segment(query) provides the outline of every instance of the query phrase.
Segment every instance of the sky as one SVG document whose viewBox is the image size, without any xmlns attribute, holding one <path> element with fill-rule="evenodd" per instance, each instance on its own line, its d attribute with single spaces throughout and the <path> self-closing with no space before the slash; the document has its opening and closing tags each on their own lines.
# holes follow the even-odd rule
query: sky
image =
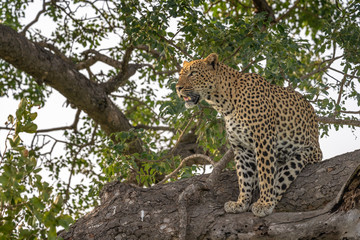
<svg viewBox="0 0 360 240">
<path fill-rule="evenodd" d="M 35 122 L 39 127 L 39 129 L 51 128 L 55 127 L 71 125 L 74 119 L 75 114 L 75 110 L 69 107 L 63 107 L 66 99 L 55 90 L 54 92 L 48 100 L 44 107 L 36 110 L 38 116 Z M 359 127 L 354 130 L 347 127 L 345 127 L 336 132 L 333 126 L 329 132 L 329 136 L 326 136 L 320 139 L 320 145 L 323 152 L 324 160 L 334 156 L 359 149 L 360 149 L 360 129 Z M 4 126 L 9 114 L 15 114 L 18 102 L 11 98 L 1 97 L 0 100 L 0 126 Z M 27 18 L 25 21 L 30 22 L 41 8 L 41 0 L 38 5 L 31 5 L 27 13 Z M 0 151 L 4 151 L 5 141 L 7 131 L 0 130 Z M 35 25 L 37 28 L 41 28 L 41 21 L 44 21 L 46 17 L 42 16 L 39 21 L 39 24 Z M 22 139 L 26 141 L 31 141 L 31 137 L 25 134 Z M 350 103 L 349 109 L 357 109 L 360 107 Z M 46 28 L 51 29 L 51 24 L 47 20 Z M 57 149 L 61 155 L 61 147 Z M 61 137 L 60 132 L 58 132 L 58 137 Z M 29 142 L 25 143 L 29 145 Z M 46 29 L 44 29 L 45 33 Z"/>
</svg>

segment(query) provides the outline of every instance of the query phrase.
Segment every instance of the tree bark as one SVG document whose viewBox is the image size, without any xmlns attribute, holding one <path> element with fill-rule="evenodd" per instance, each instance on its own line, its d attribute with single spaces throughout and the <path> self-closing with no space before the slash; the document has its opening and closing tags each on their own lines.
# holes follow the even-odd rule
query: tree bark
<svg viewBox="0 0 360 240">
<path fill-rule="evenodd" d="M 286 193 L 273 214 L 263 218 L 256 217 L 250 212 L 239 214 L 226 214 L 223 209 L 223 205 L 227 201 L 236 199 L 238 194 L 236 175 L 232 170 L 221 173 L 211 188 L 206 188 L 207 179 L 209 175 L 202 175 L 163 185 L 157 185 L 150 188 L 141 188 L 118 182 L 111 182 L 104 187 L 101 193 L 101 205 L 72 225 L 68 231 L 61 231 L 60 236 L 66 239 L 179 239 L 181 232 L 185 233 L 185 239 L 348 239 L 360 239 L 360 149 L 316 164 L 307 166 Z M 184 192 L 190 189 L 194 190 L 186 200 L 186 219 L 185 232 L 179 222 L 182 218 L 180 199 L 184 197 Z"/>
<path fill-rule="evenodd" d="M 120 110 L 111 100 L 108 96 L 106 90 L 96 83 L 91 81 L 77 70 L 76 65 L 70 62 L 65 60 L 42 47 L 37 44 L 30 41 L 23 36 L 7 26 L 0 24 L 0 57 L 18 69 L 23 71 L 31 76 L 52 87 L 58 91 L 72 103 L 85 112 L 95 121 L 99 124 L 106 133 L 109 134 L 121 131 L 129 131 L 132 127 L 128 120 Z M 142 151 L 141 145 L 139 141 L 134 141 L 131 145 L 130 153 L 138 152 Z"/>
</svg>

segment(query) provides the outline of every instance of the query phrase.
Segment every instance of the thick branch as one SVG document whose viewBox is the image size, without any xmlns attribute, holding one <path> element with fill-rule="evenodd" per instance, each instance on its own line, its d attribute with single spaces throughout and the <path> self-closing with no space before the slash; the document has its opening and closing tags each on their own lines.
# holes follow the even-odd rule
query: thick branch
<svg viewBox="0 0 360 240">
<path fill-rule="evenodd" d="M 227 164 L 232 160 L 234 159 L 234 154 L 232 149 L 229 149 L 224 155 L 219 162 L 216 163 L 212 172 L 207 179 L 206 182 L 209 188 L 210 188 L 214 187 L 216 183 L 220 176 L 220 175 L 224 168 L 225 169 Z"/>
<path fill-rule="evenodd" d="M 120 131 L 129 131 L 132 127 L 124 115 L 114 103 L 110 100 L 105 91 L 96 84 L 88 79 L 76 69 L 75 65 L 65 61 L 58 56 L 51 53 L 35 43 L 31 42 L 21 35 L 5 25 L 0 24 L 0 57 L 9 63 L 13 65 L 18 69 L 23 71 L 37 79 L 41 79 L 46 84 L 57 90 L 80 109 L 87 113 L 90 117 L 98 123 L 107 134 L 109 134 Z M 141 144 L 137 141 L 134 141 L 130 152 L 142 152 Z"/>
<path fill-rule="evenodd" d="M 264 218 L 255 217 L 251 212 L 239 214 L 226 214 L 223 209 L 223 204 L 227 201 L 236 199 L 239 191 L 235 171 L 228 171 L 220 174 L 214 185 L 209 189 L 206 183 L 209 176 L 204 175 L 182 180 L 176 182 L 144 189 L 117 182 L 110 183 L 103 188 L 101 195 L 101 205 L 75 223 L 68 232 L 63 232 L 59 235 L 65 239 L 179 239 L 235 239 L 318 239 L 321 235 L 321 239 L 359 239 L 360 233 L 355 230 L 360 228 L 360 209 L 357 192 L 360 176 L 360 150 L 346 154 L 312 165 L 308 165 L 290 187 L 276 208 L 276 212 Z M 179 205 L 175 204 L 179 200 Z M 341 208 L 346 205 L 346 209 Z"/>
</svg>

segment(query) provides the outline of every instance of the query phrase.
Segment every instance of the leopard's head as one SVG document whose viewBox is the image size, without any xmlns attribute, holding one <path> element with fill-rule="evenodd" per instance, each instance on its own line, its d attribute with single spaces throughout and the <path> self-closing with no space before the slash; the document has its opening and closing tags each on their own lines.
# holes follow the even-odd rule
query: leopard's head
<svg viewBox="0 0 360 240">
<path fill-rule="evenodd" d="M 176 85 L 176 89 L 177 93 L 180 98 L 184 99 L 186 108 L 191 108 L 195 106 L 201 99 L 208 95 L 215 90 L 216 78 L 216 71 L 219 65 L 218 62 L 218 54 L 213 53 L 204 59 L 196 60 L 189 62 L 184 61 L 182 70 L 180 72 L 179 80 Z"/>
</svg>

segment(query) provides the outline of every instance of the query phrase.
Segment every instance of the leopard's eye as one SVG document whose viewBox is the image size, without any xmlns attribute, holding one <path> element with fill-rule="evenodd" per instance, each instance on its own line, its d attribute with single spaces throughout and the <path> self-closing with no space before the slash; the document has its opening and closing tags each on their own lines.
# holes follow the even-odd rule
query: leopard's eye
<svg viewBox="0 0 360 240">
<path fill-rule="evenodd" d="M 197 71 L 194 71 L 190 72 L 191 73 L 187 76 L 195 76 L 197 73 Z"/>
</svg>

